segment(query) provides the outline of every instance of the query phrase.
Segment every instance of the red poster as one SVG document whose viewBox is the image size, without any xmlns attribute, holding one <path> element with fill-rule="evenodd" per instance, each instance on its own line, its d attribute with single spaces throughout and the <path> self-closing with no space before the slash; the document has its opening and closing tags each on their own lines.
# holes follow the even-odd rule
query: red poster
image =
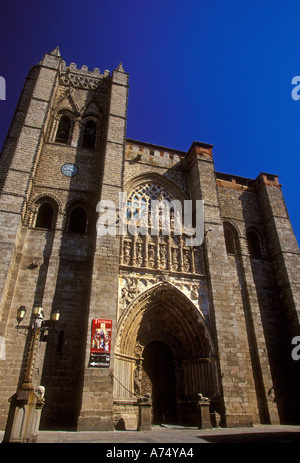
<svg viewBox="0 0 300 463">
<path fill-rule="evenodd" d="M 112 324 L 112 320 L 100 319 L 93 319 L 92 327 L 91 348 L 91 353 L 94 354 L 101 353 L 105 354 L 109 354 L 111 349 L 111 344 Z"/>
</svg>

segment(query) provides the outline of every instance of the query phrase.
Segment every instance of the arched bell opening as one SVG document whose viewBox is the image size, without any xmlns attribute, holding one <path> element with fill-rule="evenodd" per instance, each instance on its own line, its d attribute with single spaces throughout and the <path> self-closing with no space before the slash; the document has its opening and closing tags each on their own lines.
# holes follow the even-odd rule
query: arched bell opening
<svg viewBox="0 0 300 463">
<path fill-rule="evenodd" d="M 135 300 L 120 317 L 116 342 L 115 363 L 115 399 L 120 401 L 125 399 L 133 401 L 147 393 L 151 394 L 153 409 L 153 423 L 158 424 L 164 423 L 169 424 L 195 425 L 197 421 L 197 400 L 199 392 L 208 397 L 217 398 L 218 386 L 214 344 L 208 327 L 201 313 L 185 295 L 170 283 L 161 283 L 147 291 Z"/>
</svg>

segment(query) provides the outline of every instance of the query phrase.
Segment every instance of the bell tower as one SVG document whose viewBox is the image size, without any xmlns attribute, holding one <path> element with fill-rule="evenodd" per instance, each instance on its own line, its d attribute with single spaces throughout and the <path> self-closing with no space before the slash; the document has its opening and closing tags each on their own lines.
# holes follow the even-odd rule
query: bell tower
<svg viewBox="0 0 300 463">
<path fill-rule="evenodd" d="M 81 401 L 84 409 L 88 408 L 81 386 L 89 375 L 85 367 L 86 343 L 89 344 L 90 334 L 89 323 L 91 318 L 113 317 L 115 298 L 107 296 L 106 304 L 99 306 L 99 296 L 106 284 L 102 281 L 107 269 L 103 268 L 108 248 L 96 238 L 97 207 L 98 200 L 115 197 L 122 187 L 122 174 L 127 108 L 128 76 L 121 63 L 115 71 L 89 70 L 87 66 L 77 67 L 75 63 L 66 64 L 57 46 L 52 52 L 46 53 L 40 63 L 30 69 L 2 152 L 0 170 L 0 235 L 2 255 L 0 275 L 0 335 L 6 339 L 6 360 L 0 366 L 13 372 L 1 395 L 1 416 L 5 417 L 8 407 L 8 400 L 21 380 L 24 346 L 20 340 L 15 347 L 14 319 L 17 308 L 22 305 L 30 309 L 35 304 L 42 305 L 46 316 L 59 307 L 61 320 L 57 333 L 40 349 L 34 374 L 36 384 L 43 384 L 46 389 L 42 426 L 54 426 L 58 421 L 68 428 L 76 426 Z M 117 282 L 112 276 L 111 287 L 112 293 L 117 294 Z M 97 369 L 97 382 L 101 377 L 101 371 Z M 92 378 L 88 387 L 94 387 Z M 117 250 L 118 244 L 114 243 L 113 249 Z M 108 265 L 111 272 L 114 263 Z"/>
</svg>

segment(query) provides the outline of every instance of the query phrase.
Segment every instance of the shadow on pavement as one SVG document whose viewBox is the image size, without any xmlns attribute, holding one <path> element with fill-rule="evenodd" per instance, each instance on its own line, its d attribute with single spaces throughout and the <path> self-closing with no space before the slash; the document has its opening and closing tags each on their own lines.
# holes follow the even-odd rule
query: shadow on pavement
<svg viewBox="0 0 300 463">
<path fill-rule="evenodd" d="M 259 432 L 257 433 L 248 433 L 234 434 L 213 435 L 201 436 L 201 438 L 210 443 L 300 443 L 300 433 L 294 432 L 273 432 L 269 433 L 265 432 Z"/>
</svg>

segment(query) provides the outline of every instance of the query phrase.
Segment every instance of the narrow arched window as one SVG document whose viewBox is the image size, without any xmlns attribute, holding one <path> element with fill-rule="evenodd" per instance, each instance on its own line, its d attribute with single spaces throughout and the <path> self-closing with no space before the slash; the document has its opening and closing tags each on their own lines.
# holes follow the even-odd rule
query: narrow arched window
<svg viewBox="0 0 300 463">
<path fill-rule="evenodd" d="M 79 206 L 73 209 L 70 214 L 69 220 L 68 229 L 69 232 L 82 233 L 82 234 L 86 232 L 87 228 L 87 215 L 86 210 Z"/>
<path fill-rule="evenodd" d="M 226 249 L 227 253 L 237 255 L 239 252 L 239 246 L 237 233 L 231 225 L 227 223 L 223 224 L 224 229 L 224 233 Z"/>
<path fill-rule="evenodd" d="M 249 253 L 251 258 L 260 259 L 264 258 L 263 257 L 263 252 L 261 240 L 259 235 L 256 231 L 252 230 L 248 230 L 247 233 L 247 238 Z"/>
<path fill-rule="evenodd" d="M 62 115 L 59 121 L 58 127 L 57 129 L 55 141 L 61 143 L 68 144 L 69 140 L 70 133 L 71 127 L 71 118 L 65 115 Z"/>
<path fill-rule="evenodd" d="M 52 205 L 53 204 L 47 203 L 49 202 L 45 202 L 40 205 L 38 211 L 35 226 L 37 228 L 39 228 L 52 229 L 53 227 L 54 209 Z"/>
<path fill-rule="evenodd" d="M 96 144 L 97 126 L 96 122 L 92 120 L 89 120 L 85 123 L 84 128 L 82 143 L 82 146 L 88 148 L 94 148 Z"/>
</svg>

